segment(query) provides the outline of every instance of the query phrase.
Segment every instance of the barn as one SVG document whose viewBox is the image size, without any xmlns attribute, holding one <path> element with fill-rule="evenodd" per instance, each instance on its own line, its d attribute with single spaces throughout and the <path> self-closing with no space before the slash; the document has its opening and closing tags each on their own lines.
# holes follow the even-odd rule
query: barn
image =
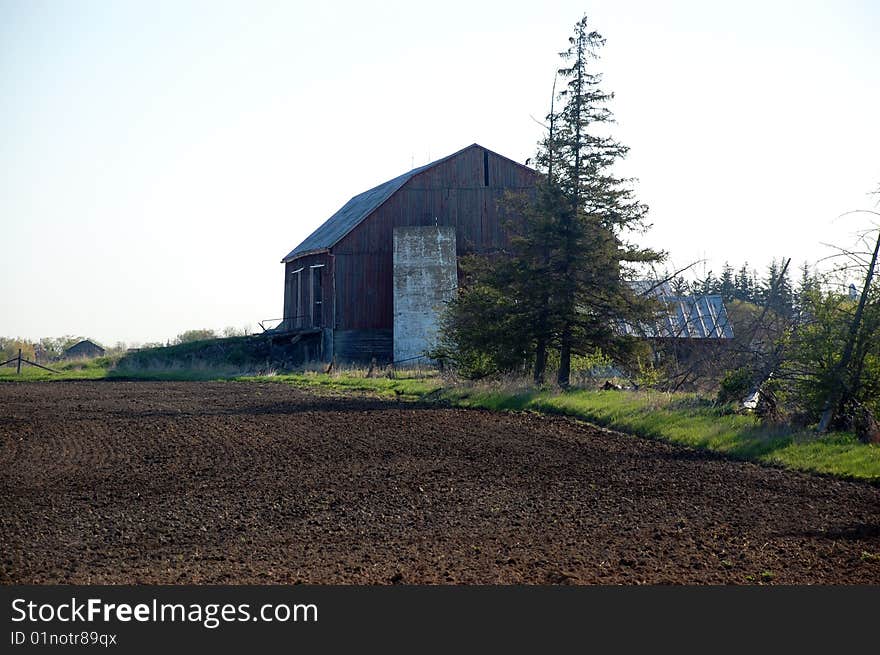
<svg viewBox="0 0 880 655">
<path fill-rule="evenodd" d="M 475 143 L 455 153 L 398 176 L 352 198 L 284 258 L 284 313 L 275 333 L 290 334 L 292 341 L 300 341 L 311 358 L 345 361 L 417 361 L 432 344 L 439 310 L 455 291 L 458 281 L 458 257 L 470 253 L 490 253 L 504 247 L 508 239 L 503 226 L 505 207 L 501 200 L 506 192 L 534 192 L 537 172 Z"/>
<path fill-rule="evenodd" d="M 63 352 L 63 357 L 67 359 L 86 358 L 93 358 L 103 356 L 105 352 L 104 348 L 96 344 L 90 340 L 82 340 L 68 348 Z"/>
</svg>

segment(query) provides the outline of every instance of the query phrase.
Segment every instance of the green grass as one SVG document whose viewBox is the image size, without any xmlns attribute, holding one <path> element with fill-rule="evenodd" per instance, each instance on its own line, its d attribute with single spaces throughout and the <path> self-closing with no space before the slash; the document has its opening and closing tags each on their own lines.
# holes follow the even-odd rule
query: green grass
<svg viewBox="0 0 880 655">
<path fill-rule="evenodd" d="M 59 372 L 55 373 L 23 364 L 21 374 L 16 374 L 16 367 L 0 367 L 0 381 L 40 381 L 63 380 L 93 380 L 106 378 L 109 372 L 106 367 L 91 366 L 80 368 L 57 368 L 56 364 L 50 366 Z"/>
<path fill-rule="evenodd" d="M 24 381 L 118 380 L 165 381 L 212 381 L 279 382 L 336 390 L 364 391 L 390 397 L 398 397 L 409 400 L 420 399 L 438 391 L 442 386 L 438 378 L 400 370 L 393 378 L 385 377 L 366 378 L 363 371 L 352 371 L 330 374 L 310 372 L 290 374 L 254 374 L 240 367 L 213 365 L 201 363 L 186 367 L 177 362 L 166 364 L 143 365 L 136 364 L 115 368 L 115 362 L 101 359 L 51 364 L 56 373 L 24 365 L 19 376 L 14 367 L 0 367 L 0 381 Z"/>
<path fill-rule="evenodd" d="M 365 391 L 388 397 L 398 397 L 409 400 L 419 400 L 437 392 L 443 387 L 439 378 L 421 378 L 401 376 L 392 378 L 384 377 L 367 378 L 346 374 L 301 373 L 303 374 L 281 374 L 269 376 L 238 376 L 233 379 L 240 381 L 252 381 L 290 383 L 298 385 L 345 391 Z"/>
<path fill-rule="evenodd" d="M 835 433 L 817 440 L 811 435 L 795 435 L 792 442 L 765 456 L 763 461 L 802 470 L 833 474 L 839 476 L 880 481 L 880 446 L 860 443 L 851 433 Z"/>
<path fill-rule="evenodd" d="M 48 365 L 54 372 L 23 364 L 20 375 L 16 373 L 16 367 L 0 367 L 0 381 L 21 382 L 37 381 L 108 380 L 181 381 L 205 381 L 234 379 L 242 375 L 243 369 L 235 366 L 213 366 L 198 363 L 191 367 L 185 367 L 179 363 L 159 364 L 152 366 L 131 365 L 118 367 L 118 359 L 104 357 L 91 360 L 79 360 L 55 362 Z"/>
</svg>

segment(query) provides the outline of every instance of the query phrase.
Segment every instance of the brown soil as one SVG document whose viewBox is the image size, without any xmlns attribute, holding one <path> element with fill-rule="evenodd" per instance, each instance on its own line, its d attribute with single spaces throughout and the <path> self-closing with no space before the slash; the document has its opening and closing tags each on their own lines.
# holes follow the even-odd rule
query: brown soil
<svg viewBox="0 0 880 655">
<path fill-rule="evenodd" d="M 565 419 L 422 406 L 361 397 L 320 395 L 281 384 L 219 383 L 61 382 L 0 384 L 0 581 L 7 583 L 745 583 L 880 583 L 880 487 L 739 463 L 657 442 L 624 436 Z"/>
</svg>

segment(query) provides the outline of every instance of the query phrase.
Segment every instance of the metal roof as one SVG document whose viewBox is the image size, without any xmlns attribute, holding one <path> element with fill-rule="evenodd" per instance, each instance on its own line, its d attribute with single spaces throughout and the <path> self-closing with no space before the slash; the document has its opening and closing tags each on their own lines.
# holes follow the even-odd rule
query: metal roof
<svg viewBox="0 0 880 655">
<path fill-rule="evenodd" d="M 282 264 L 302 255 L 331 248 L 377 209 L 405 184 L 416 175 L 445 161 L 473 147 L 482 147 L 477 144 L 473 144 L 462 150 L 412 170 L 352 198 L 287 255 L 282 260 Z"/>
<path fill-rule="evenodd" d="M 701 338 L 732 339 L 734 335 L 721 295 L 705 295 L 703 296 L 662 296 L 658 299 L 667 307 L 666 316 L 661 319 L 656 327 L 654 336 L 672 338 Z"/>
<path fill-rule="evenodd" d="M 635 291 L 644 295 L 652 294 L 667 310 L 660 314 L 654 322 L 635 326 L 625 323 L 621 329 L 624 334 L 641 337 L 656 338 L 733 339 L 734 333 L 721 295 L 679 296 L 673 294 L 667 283 L 654 285 L 647 281 L 637 281 L 631 283 Z"/>
</svg>

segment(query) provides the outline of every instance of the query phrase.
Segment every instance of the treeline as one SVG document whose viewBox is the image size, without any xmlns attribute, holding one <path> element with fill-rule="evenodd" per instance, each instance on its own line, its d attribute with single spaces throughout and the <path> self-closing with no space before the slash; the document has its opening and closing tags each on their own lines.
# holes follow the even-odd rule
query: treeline
<svg viewBox="0 0 880 655">
<path fill-rule="evenodd" d="M 59 337 L 45 337 L 35 341 L 18 337 L 0 337 L 0 363 L 17 356 L 20 349 L 23 358 L 42 363 L 57 361 L 63 358 L 66 349 L 87 338 L 82 336 L 67 335 Z M 102 345 L 94 339 L 90 339 L 94 344 Z M 113 351 L 113 348 L 104 348 L 108 351 Z"/>
<path fill-rule="evenodd" d="M 749 399 L 760 416 L 771 423 L 783 422 L 806 426 L 818 425 L 820 433 L 830 429 L 853 429 L 864 441 L 880 441 L 880 430 L 874 417 L 880 413 L 880 292 L 872 281 L 875 261 L 845 268 L 822 277 L 809 278 L 792 294 L 781 284 L 770 296 L 762 299 L 764 304 L 744 325 L 743 334 L 713 359 L 712 367 L 725 373 L 720 383 L 719 399 L 723 402 Z M 846 283 L 846 278 L 854 278 L 859 284 Z"/>
<path fill-rule="evenodd" d="M 121 340 L 112 345 L 106 345 L 93 338 L 75 335 L 66 335 L 58 337 L 46 337 L 36 340 L 17 337 L 0 337 L 0 363 L 18 356 L 19 348 L 23 358 L 40 363 L 48 363 L 63 360 L 66 349 L 86 339 L 105 349 L 105 356 L 113 358 L 120 356 L 130 350 L 158 348 L 211 339 L 247 336 L 251 333 L 250 326 L 238 327 L 228 326 L 220 331 L 206 328 L 187 330 L 164 342 L 128 343 Z"/>
<path fill-rule="evenodd" d="M 166 345 L 176 345 L 204 340 L 247 336 L 251 334 L 251 326 L 245 326 L 241 328 L 237 328 L 232 326 L 228 326 L 219 332 L 208 328 L 188 330 L 180 334 L 172 341 Z"/>
<path fill-rule="evenodd" d="M 770 309 L 779 314 L 790 316 L 803 304 L 804 298 L 821 284 L 821 277 L 817 270 L 806 262 L 802 263 L 795 274 L 795 283 L 790 266 L 785 265 L 785 259 L 773 259 L 763 274 L 760 274 L 746 262 L 736 269 L 727 262 L 723 265 L 720 275 L 716 276 L 711 270 L 696 279 L 688 280 L 682 275 L 671 276 L 669 284 L 675 295 L 720 295 L 725 302 L 740 301 L 762 306 L 769 304 Z"/>
</svg>

